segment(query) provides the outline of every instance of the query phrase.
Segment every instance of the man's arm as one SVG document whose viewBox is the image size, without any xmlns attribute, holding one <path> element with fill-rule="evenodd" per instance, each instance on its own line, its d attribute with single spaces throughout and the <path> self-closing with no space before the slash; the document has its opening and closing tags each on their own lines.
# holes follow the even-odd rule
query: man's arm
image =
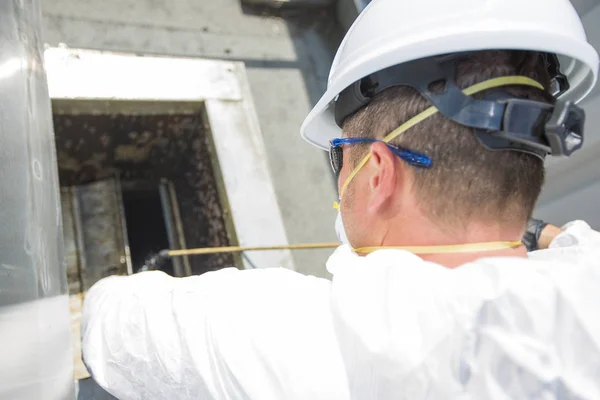
<svg viewBox="0 0 600 400">
<path fill-rule="evenodd" d="M 586 223 L 582 221 L 574 221 L 563 226 L 562 228 L 554 225 L 548 224 L 541 220 L 531 219 L 527 225 L 526 231 L 523 237 L 523 242 L 529 251 L 543 250 L 551 248 L 564 248 L 576 246 L 592 246 L 596 247 L 600 246 L 600 233 L 594 230 Z"/>
<path fill-rule="evenodd" d="M 538 240 L 538 245 L 539 249 L 548 249 L 551 243 L 559 234 L 563 232 L 562 228 L 549 224 L 544 227 Z"/>
<path fill-rule="evenodd" d="M 523 243 L 529 252 L 538 250 L 547 249 L 556 236 L 558 236 L 563 230 L 553 225 L 548 224 L 544 221 L 532 218 L 528 221 L 523 239 Z"/>
<path fill-rule="evenodd" d="M 345 372 L 334 333 L 329 310 L 330 281 L 300 275 L 289 270 L 278 269 L 243 271 L 228 269 L 188 278 L 173 278 L 161 272 L 147 272 L 127 277 L 111 277 L 98 282 L 87 294 L 82 317 L 82 346 L 84 360 L 95 380 L 110 393 L 121 399 L 343 399 L 346 395 Z"/>
</svg>

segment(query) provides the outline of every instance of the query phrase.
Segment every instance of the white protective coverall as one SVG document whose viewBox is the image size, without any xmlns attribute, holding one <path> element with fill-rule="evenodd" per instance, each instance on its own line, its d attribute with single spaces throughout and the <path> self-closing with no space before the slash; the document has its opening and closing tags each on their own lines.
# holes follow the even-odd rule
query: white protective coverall
<svg viewBox="0 0 600 400">
<path fill-rule="evenodd" d="M 301 399 L 312 400 L 361 399 L 600 399 L 600 235 L 583 222 L 574 222 L 552 242 L 550 249 L 531 253 L 528 258 L 484 258 L 452 270 L 399 250 L 379 250 L 365 257 L 356 256 L 347 245 L 337 249 L 326 264 L 334 281 L 308 277 L 283 269 L 241 271 L 230 269 L 182 279 L 173 278 L 156 271 L 125 277 L 111 277 L 98 282 L 86 296 L 83 319 L 83 351 L 86 364 L 96 381 L 119 399 Z"/>
</svg>

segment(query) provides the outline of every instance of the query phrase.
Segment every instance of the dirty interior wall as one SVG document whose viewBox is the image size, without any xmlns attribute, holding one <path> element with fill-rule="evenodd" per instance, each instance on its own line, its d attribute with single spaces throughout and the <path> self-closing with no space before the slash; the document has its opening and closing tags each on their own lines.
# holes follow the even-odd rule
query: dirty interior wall
<svg viewBox="0 0 600 400">
<path fill-rule="evenodd" d="M 61 186 L 82 185 L 117 176 L 124 187 L 139 184 L 152 186 L 157 190 L 162 179 L 167 179 L 173 183 L 182 216 L 184 236 L 189 247 L 216 247 L 229 245 L 225 224 L 219 202 L 216 182 L 210 161 L 211 157 L 202 115 L 198 112 L 190 114 L 139 115 L 111 114 L 55 114 L 53 119 L 56 133 L 57 156 Z M 190 258 L 192 273 L 197 274 L 235 265 L 231 253 L 199 256 Z M 148 215 L 146 219 L 159 221 L 163 218 L 161 213 L 156 215 Z M 134 270 L 138 270 L 142 265 L 134 265 Z"/>
<path fill-rule="evenodd" d="M 239 0 L 221 0 L 217 1 L 191 0 L 154 1 L 150 0 L 109 0 L 102 2 L 87 0 L 45 0 L 43 4 L 43 38 L 51 47 L 64 43 L 70 47 L 128 52 L 237 60 L 245 63 L 264 141 L 271 174 L 289 243 L 331 242 L 336 240 L 334 229 L 335 213 L 330 204 L 337 198 L 337 192 L 325 152 L 314 149 L 299 137 L 299 127 L 312 106 L 325 90 L 327 77 L 334 52 L 342 36 L 335 17 L 335 10 L 316 9 L 295 11 L 279 11 L 277 16 L 266 16 L 259 10 L 244 10 Z M 300 272 L 323 276 L 327 275 L 324 265 L 331 250 L 294 252 L 294 262 Z"/>
</svg>

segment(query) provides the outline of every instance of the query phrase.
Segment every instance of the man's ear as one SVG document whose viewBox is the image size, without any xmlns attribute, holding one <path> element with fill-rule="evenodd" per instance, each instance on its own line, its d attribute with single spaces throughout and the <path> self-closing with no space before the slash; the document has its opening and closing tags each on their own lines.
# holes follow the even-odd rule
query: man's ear
<svg viewBox="0 0 600 400">
<path fill-rule="evenodd" d="M 397 189 L 398 181 L 398 173 L 400 173 L 398 162 L 398 158 L 384 143 L 378 142 L 371 145 L 370 150 L 370 158 L 368 166 L 371 176 L 369 180 L 369 200 L 367 208 L 367 212 L 377 213 L 382 211 L 392 200 Z"/>
</svg>

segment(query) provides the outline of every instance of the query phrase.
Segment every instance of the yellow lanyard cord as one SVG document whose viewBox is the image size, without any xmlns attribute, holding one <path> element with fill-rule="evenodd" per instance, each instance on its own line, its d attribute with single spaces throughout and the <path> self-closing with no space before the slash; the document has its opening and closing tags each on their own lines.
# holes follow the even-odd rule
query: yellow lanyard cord
<svg viewBox="0 0 600 400">
<path fill-rule="evenodd" d="M 377 250 L 385 249 L 402 250 L 410 252 L 414 254 L 434 254 L 457 253 L 481 252 L 502 250 L 522 246 L 522 241 L 507 241 L 503 242 L 477 243 L 457 245 L 425 246 L 400 246 L 378 247 L 366 247 L 354 249 L 355 252 L 361 254 L 369 254 Z M 233 246 L 198 248 L 175 250 L 165 250 L 164 253 L 171 257 L 194 255 L 201 255 L 223 253 L 232 253 L 250 251 L 296 250 L 325 249 L 336 248 L 340 246 L 340 243 L 315 243 L 311 244 L 279 245 L 277 246 L 259 246 L 251 247 Z"/>
<path fill-rule="evenodd" d="M 395 250 L 403 250 L 415 254 L 429 254 L 466 253 L 495 251 L 508 249 L 518 247 L 522 245 L 522 241 L 508 241 L 504 242 L 496 242 L 476 243 L 456 245 L 426 246 L 402 246 L 366 247 L 354 249 L 355 252 L 359 254 L 369 254 L 377 250 L 386 250 L 390 249 Z"/>
<path fill-rule="evenodd" d="M 512 85 L 519 85 L 532 86 L 542 90 L 544 89 L 542 85 L 533 79 L 523 76 L 506 76 L 492 79 L 476 84 L 462 91 L 466 95 L 472 95 L 488 89 Z M 386 136 L 382 141 L 388 143 L 403 133 L 431 116 L 436 114 L 439 110 L 435 106 L 431 106 L 426 110 L 406 122 Z M 371 155 L 368 153 L 350 174 L 342 187 L 340 194 L 340 200 L 342 199 L 345 192 L 352 179 L 357 175 L 360 170 L 369 160 Z M 339 206 L 334 205 L 335 208 L 339 209 Z"/>
<path fill-rule="evenodd" d="M 336 248 L 340 246 L 340 243 L 317 243 L 313 244 L 301 244 L 289 245 L 267 246 L 246 247 L 238 246 L 215 247 L 205 248 L 199 248 L 175 250 L 167 250 L 166 255 L 173 257 L 178 256 L 211 254 L 224 253 L 234 253 L 248 251 L 282 250 L 297 250 L 320 249 Z"/>
</svg>

